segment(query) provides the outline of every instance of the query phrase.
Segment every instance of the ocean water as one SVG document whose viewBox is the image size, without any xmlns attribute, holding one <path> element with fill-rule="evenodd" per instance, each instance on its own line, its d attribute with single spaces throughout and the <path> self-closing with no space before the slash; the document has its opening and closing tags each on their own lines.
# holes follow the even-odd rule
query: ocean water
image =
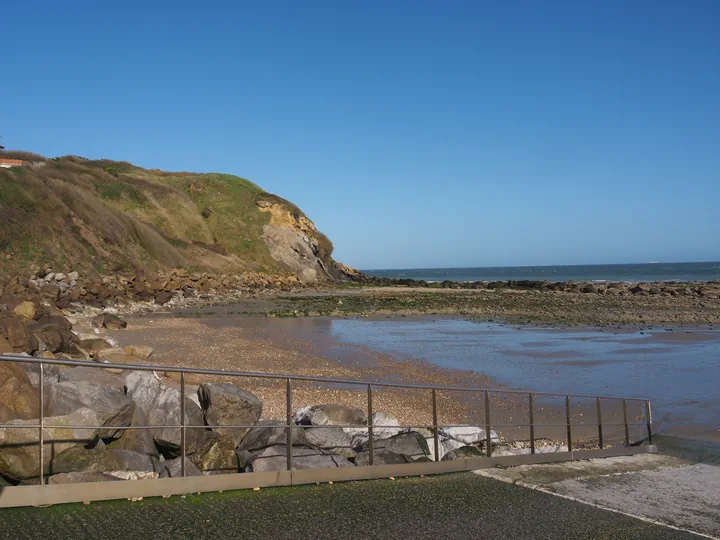
<svg viewBox="0 0 720 540">
<path fill-rule="evenodd" d="M 707 281 L 720 280 L 720 262 L 687 262 L 683 263 L 663 263 L 551 266 L 457 268 L 370 270 L 362 270 L 368 275 L 377 277 L 394 278 L 405 278 L 437 282 L 448 280 L 460 282 L 477 281 L 538 280 L 561 281 L 610 281 L 633 282 L 672 281 Z"/>
</svg>

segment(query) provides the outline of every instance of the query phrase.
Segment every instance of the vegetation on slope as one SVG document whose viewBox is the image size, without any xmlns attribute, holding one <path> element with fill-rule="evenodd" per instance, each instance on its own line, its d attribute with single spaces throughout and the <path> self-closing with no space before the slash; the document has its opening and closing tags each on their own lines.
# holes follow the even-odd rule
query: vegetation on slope
<svg viewBox="0 0 720 540">
<path fill-rule="evenodd" d="M 248 180 L 225 174 L 172 173 L 135 167 L 129 163 L 106 160 L 89 160 L 71 156 L 47 159 L 31 154 L 6 152 L 4 156 L 26 159 L 24 167 L 0 170 L 0 275 L 12 275 L 48 265 L 60 269 L 72 269 L 102 273 L 175 268 L 221 272 L 257 271 L 272 274 L 288 273 L 272 257 L 263 239 L 263 228 L 271 217 L 257 207 L 257 201 L 268 201 L 282 206 L 297 219 L 305 215 L 295 205 L 263 190 Z M 332 244 L 321 232 L 312 235 L 318 246 L 318 257 L 327 264 L 331 261 Z"/>
</svg>

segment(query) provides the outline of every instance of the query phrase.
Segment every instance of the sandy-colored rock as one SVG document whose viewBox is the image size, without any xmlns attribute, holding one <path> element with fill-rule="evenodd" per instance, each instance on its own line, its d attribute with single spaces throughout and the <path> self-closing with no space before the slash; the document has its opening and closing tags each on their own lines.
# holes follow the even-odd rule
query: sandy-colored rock
<svg viewBox="0 0 720 540">
<path fill-rule="evenodd" d="M 127 354 L 140 359 L 144 362 L 148 361 L 151 356 L 153 355 L 154 351 L 151 347 L 147 346 L 135 345 L 129 345 L 124 348 L 124 352 Z"/>
<path fill-rule="evenodd" d="M 39 409 L 39 398 L 25 370 L 18 363 L 0 362 L 0 424 L 11 420 L 37 418 Z"/>
<path fill-rule="evenodd" d="M 29 321 L 35 320 L 39 313 L 36 304 L 32 302 L 28 301 L 23 301 L 16 306 L 13 310 L 14 314 L 23 318 Z"/>
</svg>

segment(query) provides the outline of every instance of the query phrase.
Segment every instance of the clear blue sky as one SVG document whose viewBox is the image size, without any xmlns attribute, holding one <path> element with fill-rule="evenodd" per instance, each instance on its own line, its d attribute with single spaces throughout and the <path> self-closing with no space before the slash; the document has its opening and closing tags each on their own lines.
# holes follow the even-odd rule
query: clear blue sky
<svg viewBox="0 0 720 540">
<path fill-rule="evenodd" d="M 566 2 L 344 1 L 272 2 L 14 2 L 2 11 L 0 98 L 0 131 L 8 146 L 52 156 L 68 154 L 126 160 L 145 167 L 238 174 L 298 204 L 335 243 L 337 259 L 361 268 L 566 264 L 720 259 L 720 1 L 570 1 Z"/>
</svg>

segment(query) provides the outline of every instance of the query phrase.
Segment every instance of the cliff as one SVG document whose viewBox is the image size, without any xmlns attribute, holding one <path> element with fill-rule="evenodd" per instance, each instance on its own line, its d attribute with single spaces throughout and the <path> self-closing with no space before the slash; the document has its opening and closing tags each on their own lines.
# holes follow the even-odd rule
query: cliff
<svg viewBox="0 0 720 540">
<path fill-rule="evenodd" d="M 49 268 L 59 271 L 77 270 L 84 274 L 161 271 L 181 268 L 190 272 L 237 273 L 252 272 L 275 276 L 297 276 L 302 282 L 310 284 L 345 277 L 345 267 L 332 260 L 332 243 L 297 206 L 275 195 L 268 193 L 252 182 L 232 175 L 181 173 L 144 169 L 125 162 L 90 160 L 72 156 L 50 159 L 30 154 L 6 152 L 3 156 L 25 159 L 22 167 L 0 170 L 0 276 L 25 275 Z"/>
</svg>

